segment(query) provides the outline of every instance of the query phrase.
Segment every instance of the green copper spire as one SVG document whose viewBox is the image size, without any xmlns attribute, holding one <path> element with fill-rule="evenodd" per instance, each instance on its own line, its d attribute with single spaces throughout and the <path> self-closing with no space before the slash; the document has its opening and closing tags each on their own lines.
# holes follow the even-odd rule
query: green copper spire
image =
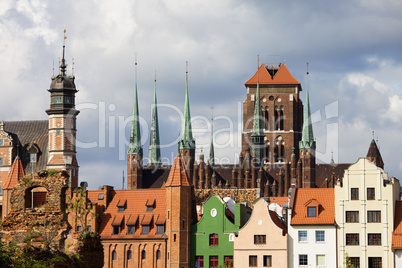
<svg viewBox="0 0 402 268">
<path fill-rule="evenodd" d="M 134 97 L 133 114 L 133 115 L 130 138 L 130 142 L 128 150 L 128 154 L 143 154 L 143 150 L 141 144 L 141 138 L 139 120 L 138 104 L 137 87 L 137 60 L 135 63 L 135 93 Z"/>
<path fill-rule="evenodd" d="M 211 124 L 211 134 L 210 149 L 209 162 L 210 166 L 216 165 L 215 164 L 214 150 L 213 137 L 213 118 L 210 120 L 212 121 Z"/>
<path fill-rule="evenodd" d="M 306 88 L 307 86 L 306 95 L 306 101 L 304 109 L 304 117 L 302 133 L 302 139 L 299 143 L 300 150 L 301 149 L 315 149 L 316 145 L 314 140 L 313 129 L 311 119 L 311 113 L 309 100 L 308 81 L 308 75 L 309 73 L 307 69 L 307 79 Z M 308 65 L 307 63 L 307 67 L 308 69 Z"/>
<path fill-rule="evenodd" d="M 156 86 L 156 74 L 155 72 L 154 89 L 154 99 L 152 115 L 152 119 L 150 137 L 149 153 L 149 157 L 148 164 L 161 164 L 160 147 L 159 135 L 158 118 L 157 107 Z"/>
<path fill-rule="evenodd" d="M 262 113 L 260 99 L 260 95 L 259 80 L 257 80 L 257 85 L 255 106 L 253 122 L 253 127 L 251 136 L 252 140 L 252 155 L 256 154 L 255 155 L 256 159 L 258 159 L 259 163 L 262 164 L 263 162 L 263 150 L 264 140 L 263 125 L 262 118 L 263 120 Z"/>
<path fill-rule="evenodd" d="M 186 89 L 185 98 L 184 115 L 183 119 L 182 134 L 180 142 L 179 140 L 180 145 L 180 149 L 195 149 L 195 142 L 192 135 L 191 119 L 190 112 L 189 104 L 188 89 L 188 72 L 187 68 L 188 64 L 186 61 Z"/>
</svg>

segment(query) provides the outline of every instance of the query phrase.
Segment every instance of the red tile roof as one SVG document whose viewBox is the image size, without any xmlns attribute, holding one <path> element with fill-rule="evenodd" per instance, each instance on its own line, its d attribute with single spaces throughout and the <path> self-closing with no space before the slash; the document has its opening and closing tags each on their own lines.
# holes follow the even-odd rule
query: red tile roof
<svg viewBox="0 0 402 268">
<path fill-rule="evenodd" d="M 21 159 L 18 156 L 14 161 L 12 165 L 11 169 L 7 178 L 3 186 L 3 190 L 12 189 L 14 188 L 19 181 L 19 180 L 25 176 L 25 172 L 23 168 Z"/>
<path fill-rule="evenodd" d="M 283 207 L 283 205 L 288 203 L 288 197 L 269 197 L 270 203 L 276 203 L 282 207 Z"/>
<path fill-rule="evenodd" d="M 395 207 L 394 222 L 394 230 L 392 234 L 392 246 L 391 248 L 393 252 L 396 249 L 402 249 L 402 201 L 396 201 Z"/>
<path fill-rule="evenodd" d="M 181 156 L 178 154 L 175 158 L 167 180 L 165 186 L 192 186 L 189 182 L 188 176 L 186 171 L 185 170 L 184 164 Z"/>
<path fill-rule="evenodd" d="M 262 64 L 261 65 L 256 72 L 253 77 L 248 80 L 245 84 L 246 85 L 256 85 L 258 81 L 260 85 L 275 85 L 279 84 L 286 85 L 300 85 L 300 84 L 291 74 L 284 63 L 277 67 L 267 67 Z M 276 73 L 272 77 L 268 70 L 269 69 L 275 70 L 277 69 Z"/>
<path fill-rule="evenodd" d="M 295 201 L 292 213 L 291 222 L 292 225 L 330 225 L 335 223 L 334 191 L 334 188 L 298 188 L 296 191 Z M 307 217 L 307 207 L 313 207 L 317 205 L 318 209 L 316 217 Z"/>
<path fill-rule="evenodd" d="M 102 239 L 141 238 L 161 238 L 163 234 L 156 233 L 156 224 L 165 223 L 166 203 L 166 189 L 134 189 L 132 190 L 113 190 L 110 192 L 112 199 L 105 212 L 100 213 L 101 225 L 100 223 L 99 232 Z M 141 234 L 141 224 L 150 224 L 150 229 L 149 234 Z M 118 224 L 121 219 L 121 230 L 119 234 L 113 235 L 113 224 Z M 147 202 L 152 199 L 155 200 L 152 212 L 147 212 Z M 135 225 L 135 234 L 127 234 L 127 225 Z M 88 197 L 96 197 L 102 191 L 88 191 Z M 126 201 L 123 212 L 118 212 L 117 204 Z"/>
</svg>

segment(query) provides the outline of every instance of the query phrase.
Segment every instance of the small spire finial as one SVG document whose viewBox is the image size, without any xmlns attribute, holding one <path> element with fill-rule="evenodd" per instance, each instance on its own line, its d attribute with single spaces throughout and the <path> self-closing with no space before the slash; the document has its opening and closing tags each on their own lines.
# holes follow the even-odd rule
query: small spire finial
<svg viewBox="0 0 402 268">
<path fill-rule="evenodd" d="M 74 63 L 74 58 L 72 58 L 72 76 L 74 76 L 74 67 L 75 61 Z"/>
<path fill-rule="evenodd" d="M 372 138 L 374 141 L 375 137 L 375 133 L 373 129 L 372 131 Z"/>
<path fill-rule="evenodd" d="M 67 38 L 66 33 L 66 29 L 64 29 L 63 46 L 63 51 L 61 63 L 60 67 L 61 73 L 64 77 L 66 74 L 66 68 L 67 66 L 65 62 L 65 41 Z"/>
<path fill-rule="evenodd" d="M 308 76 L 309 72 L 309 63 L 307 61 L 307 71 L 306 73 Z"/>
<path fill-rule="evenodd" d="M 54 60 L 53 58 L 53 62 L 52 73 L 54 77 Z"/>
<path fill-rule="evenodd" d="M 259 63 L 260 61 L 260 57 L 261 56 L 257 55 L 257 71 L 260 65 Z"/>
</svg>

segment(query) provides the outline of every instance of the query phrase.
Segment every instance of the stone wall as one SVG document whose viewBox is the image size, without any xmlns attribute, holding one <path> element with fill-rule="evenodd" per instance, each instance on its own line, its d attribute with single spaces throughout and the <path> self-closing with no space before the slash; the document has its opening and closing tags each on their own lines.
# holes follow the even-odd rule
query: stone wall
<svg viewBox="0 0 402 268">
<path fill-rule="evenodd" d="M 247 203 L 249 207 L 253 208 L 253 203 L 258 197 L 257 190 L 256 188 L 248 189 L 239 189 L 235 188 L 237 189 L 196 189 L 195 192 L 195 203 L 199 205 L 206 201 L 210 195 L 215 194 L 216 194 L 223 198 L 226 197 L 231 197 L 236 203 L 240 203 L 245 202 Z"/>
</svg>

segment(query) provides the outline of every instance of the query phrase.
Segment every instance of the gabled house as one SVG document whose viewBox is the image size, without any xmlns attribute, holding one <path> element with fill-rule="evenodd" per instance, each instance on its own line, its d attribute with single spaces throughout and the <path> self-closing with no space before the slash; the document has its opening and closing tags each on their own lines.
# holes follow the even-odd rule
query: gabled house
<svg viewBox="0 0 402 268">
<path fill-rule="evenodd" d="M 235 234 L 237 235 L 239 228 L 245 223 L 245 206 L 241 204 L 235 204 L 234 209 L 234 213 L 227 208 L 227 204 L 218 195 L 213 195 L 203 204 L 203 214 L 200 220 L 197 224 L 191 226 L 191 237 L 190 241 L 191 245 L 190 249 L 191 255 L 190 267 L 211 267 L 217 268 L 221 265 L 225 265 L 228 267 L 233 267 L 233 255 Z"/>
<path fill-rule="evenodd" d="M 289 252 L 289 267 L 337 267 L 336 250 L 336 233 L 334 203 L 334 188 L 321 189 L 313 188 L 309 189 L 305 188 L 292 188 L 291 198 L 288 213 L 290 221 L 288 226 Z"/>
<path fill-rule="evenodd" d="M 260 198 L 255 202 L 252 214 L 247 223 L 239 230 L 238 234 L 235 238 L 234 245 L 234 261 L 235 267 L 288 267 L 288 246 L 287 229 L 286 225 L 276 212 L 269 210 L 269 199 Z"/>
</svg>

